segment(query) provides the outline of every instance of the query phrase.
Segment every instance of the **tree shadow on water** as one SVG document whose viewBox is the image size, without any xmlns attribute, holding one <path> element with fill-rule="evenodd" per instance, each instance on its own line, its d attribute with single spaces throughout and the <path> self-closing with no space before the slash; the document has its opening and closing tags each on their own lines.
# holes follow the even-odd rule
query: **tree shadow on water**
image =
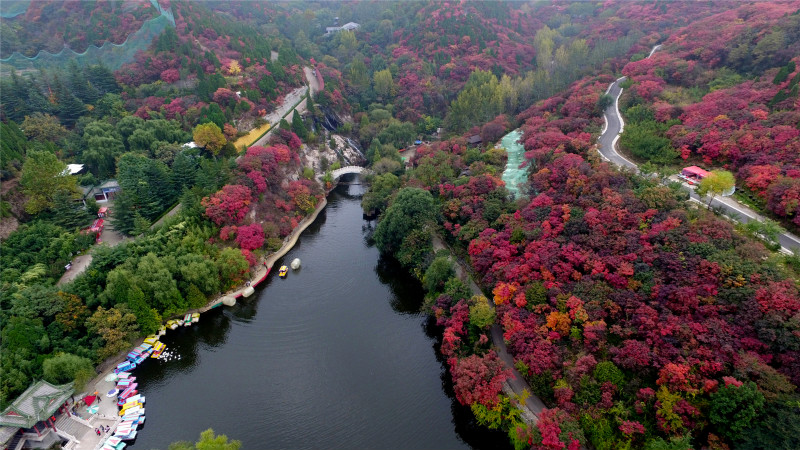
<svg viewBox="0 0 800 450">
<path fill-rule="evenodd" d="M 452 379 L 448 370 L 448 364 L 439 350 L 442 342 L 443 327 L 436 325 L 436 320 L 432 316 L 428 316 L 422 324 L 423 329 L 432 342 L 432 346 L 438 362 L 442 365 L 441 377 L 442 389 L 451 401 L 451 409 L 455 431 L 459 438 L 472 448 L 478 450 L 509 450 L 513 449 L 507 434 L 500 430 L 492 430 L 478 423 L 469 407 L 459 403 L 455 396 Z"/>
<path fill-rule="evenodd" d="M 390 302 L 393 309 L 397 312 L 403 314 L 418 314 L 425 294 L 418 280 L 412 277 L 399 263 L 399 262 L 390 256 L 380 255 L 374 270 L 380 282 L 389 287 L 392 294 Z"/>
</svg>

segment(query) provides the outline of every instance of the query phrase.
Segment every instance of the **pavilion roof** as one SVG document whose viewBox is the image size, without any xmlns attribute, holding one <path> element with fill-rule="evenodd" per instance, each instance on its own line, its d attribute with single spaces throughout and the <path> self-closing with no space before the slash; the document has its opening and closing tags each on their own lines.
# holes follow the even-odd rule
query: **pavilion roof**
<svg viewBox="0 0 800 450">
<path fill-rule="evenodd" d="M 0 425 L 24 428 L 30 428 L 37 422 L 47 420 L 74 392 L 74 388 L 71 383 L 63 385 L 54 385 L 42 380 L 33 384 L 7 407 L 0 415 Z"/>
<path fill-rule="evenodd" d="M 698 177 L 699 178 L 703 178 L 707 176 L 708 176 L 709 172 L 697 166 L 688 166 L 690 167 L 685 167 L 681 172 L 687 175 L 691 174 Z"/>
</svg>

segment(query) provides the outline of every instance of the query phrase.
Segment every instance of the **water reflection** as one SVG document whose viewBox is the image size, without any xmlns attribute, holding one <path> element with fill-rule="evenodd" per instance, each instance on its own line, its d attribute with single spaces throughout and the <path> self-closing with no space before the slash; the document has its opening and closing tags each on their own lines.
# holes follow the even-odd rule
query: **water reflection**
<svg viewBox="0 0 800 450">
<path fill-rule="evenodd" d="M 303 261 L 302 271 L 291 271 L 285 280 L 272 276 L 249 298 L 239 300 L 236 306 L 204 313 L 199 324 L 169 332 L 164 339 L 168 349 L 181 357 L 170 361 L 149 360 L 136 372 L 142 393 L 147 396 L 147 427 L 133 445 L 136 449 L 165 448 L 175 440 L 196 440 L 201 431 L 212 426 L 216 432 L 242 441 L 244 448 L 402 448 L 416 449 L 507 448 L 506 436 L 476 426 L 469 410 L 455 402 L 445 364 L 438 352 L 440 331 L 431 319 L 418 313 L 423 297 L 422 287 L 393 260 L 379 257 L 378 251 L 366 241 L 373 225 L 361 219 L 360 198 L 363 186 L 342 186 L 329 196 L 329 205 L 279 265 L 298 257 Z"/>
</svg>

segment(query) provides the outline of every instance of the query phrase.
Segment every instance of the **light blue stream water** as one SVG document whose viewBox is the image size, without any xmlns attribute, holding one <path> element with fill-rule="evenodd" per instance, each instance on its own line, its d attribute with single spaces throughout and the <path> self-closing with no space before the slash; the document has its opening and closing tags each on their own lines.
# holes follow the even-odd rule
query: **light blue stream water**
<svg viewBox="0 0 800 450">
<path fill-rule="evenodd" d="M 503 137 L 501 141 L 501 146 L 506 150 L 508 157 L 506 168 L 502 175 L 502 179 L 505 183 L 508 190 L 514 194 L 515 198 L 519 198 L 521 195 L 525 195 L 522 191 L 527 180 L 527 166 L 520 169 L 520 165 L 526 160 L 524 156 L 525 150 L 523 144 L 517 141 L 523 136 L 521 130 L 517 129 Z"/>
</svg>

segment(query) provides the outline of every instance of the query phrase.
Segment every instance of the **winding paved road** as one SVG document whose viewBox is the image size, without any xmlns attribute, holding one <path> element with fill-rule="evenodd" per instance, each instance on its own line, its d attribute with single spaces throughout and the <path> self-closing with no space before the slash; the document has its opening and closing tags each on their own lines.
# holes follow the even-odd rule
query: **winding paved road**
<svg viewBox="0 0 800 450">
<path fill-rule="evenodd" d="M 604 114 L 605 124 L 603 131 L 598 139 L 598 150 L 605 159 L 619 166 L 631 169 L 635 172 L 639 171 L 637 165 L 619 153 L 617 149 L 617 143 L 621 134 L 624 130 L 624 121 L 619 111 L 618 102 L 623 90 L 619 85 L 627 78 L 623 76 L 612 83 L 605 93 L 614 98 L 614 103 L 607 108 Z M 753 221 L 763 221 L 764 217 L 729 197 L 716 196 L 711 203 L 711 207 L 721 210 L 724 214 L 739 222 L 746 223 Z M 800 238 L 788 232 L 784 232 L 777 237 L 784 253 L 800 250 Z M 684 188 L 689 194 L 691 200 L 704 206 L 708 205 L 708 200 L 697 195 L 693 187 L 682 182 Z M 657 45 L 651 51 L 648 58 L 661 47 Z M 675 177 L 672 177 L 671 181 L 681 181 Z"/>
</svg>

